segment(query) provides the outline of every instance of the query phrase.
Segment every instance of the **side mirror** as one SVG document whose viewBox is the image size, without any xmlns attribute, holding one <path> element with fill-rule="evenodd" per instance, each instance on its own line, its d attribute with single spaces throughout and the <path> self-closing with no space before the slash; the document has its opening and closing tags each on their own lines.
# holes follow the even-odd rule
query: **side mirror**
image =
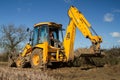
<svg viewBox="0 0 120 80">
<path fill-rule="evenodd" d="M 29 41 L 32 41 L 31 37 L 30 39 L 29 37 Z"/>
<path fill-rule="evenodd" d="M 30 30 L 28 27 L 26 31 L 29 32 Z"/>
</svg>

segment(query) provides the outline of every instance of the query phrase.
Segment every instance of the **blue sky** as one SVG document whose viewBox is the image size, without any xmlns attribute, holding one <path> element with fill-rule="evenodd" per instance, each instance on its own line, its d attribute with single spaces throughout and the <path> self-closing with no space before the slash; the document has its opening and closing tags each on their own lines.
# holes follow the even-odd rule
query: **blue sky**
<svg viewBox="0 0 120 80">
<path fill-rule="evenodd" d="M 69 22 L 69 18 L 67 14 L 67 12 L 70 6 L 73 5 L 79 9 L 84 15 L 98 34 L 98 35 L 102 36 L 103 40 L 103 42 L 101 45 L 102 48 L 110 48 L 114 46 L 120 46 L 120 0 L 0 0 L 0 25 L 14 24 L 17 26 L 22 25 L 20 24 L 25 25 L 28 27 L 33 28 L 33 26 L 35 23 L 42 22 L 50 21 L 63 24 L 63 27 L 66 28 Z M 76 34 L 75 49 L 81 47 L 89 47 L 91 43 L 90 42 L 89 40 L 84 38 L 78 30 L 77 29 Z"/>
</svg>

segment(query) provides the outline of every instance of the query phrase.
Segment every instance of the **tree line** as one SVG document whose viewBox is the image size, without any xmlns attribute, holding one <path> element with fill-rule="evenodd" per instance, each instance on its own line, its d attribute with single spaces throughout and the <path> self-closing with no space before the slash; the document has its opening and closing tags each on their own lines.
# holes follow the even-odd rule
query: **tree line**
<svg viewBox="0 0 120 80">
<path fill-rule="evenodd" d="M 17 26 L 13 25 L 15 24 L 10 24 L 8 25 L 1 25 L 0 28 L 0 52 L 1 52 L 0 56 L 0 60 L 7 60 L 8 55 L 12 52 L 16 53 L 20 51 L 18 50 L 21 50 L 21 48 L 25 47 L 20 45 L 25 44 L 26 44 L 25 41 L 27 41 L 28 34 L 26 30 L 27 27 L 23 25 Z"/>
</svg>

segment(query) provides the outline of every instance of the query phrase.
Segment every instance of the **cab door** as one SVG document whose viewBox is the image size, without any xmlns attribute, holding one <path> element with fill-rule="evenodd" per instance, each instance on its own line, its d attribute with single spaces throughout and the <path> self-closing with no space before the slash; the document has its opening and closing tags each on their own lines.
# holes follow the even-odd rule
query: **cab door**
<svg viewBox="0 0 120 80">
<path fill-rule="evenodd" d="M 41 44 L 45 42 L 48 42 L 48 26 L 46 25 L 41 25 L 43 26 L 38 26 L 34 28 L 33 33 L 32 45 L 34 46 L 38 44 Z"/>
</svg>

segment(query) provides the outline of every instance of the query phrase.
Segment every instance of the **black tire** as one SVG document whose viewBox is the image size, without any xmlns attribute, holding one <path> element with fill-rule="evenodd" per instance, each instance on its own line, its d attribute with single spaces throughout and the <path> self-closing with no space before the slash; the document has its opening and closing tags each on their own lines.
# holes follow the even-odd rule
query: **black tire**
<svg viewBox="0 0 120 80">
<path fill-rule="evenodd" d="M 8 62 L 8 67 L 16 67 L 16 65 L 14 61 L 15 60 L 9 59 Z"/>
<path fill-rule="evenodd" d="M 43 50 L 41 49 L 34 49 L 31 55 L 30 59 L 31 67 L 36 69 L 43 68 L 44 68 L 43 62 L 42 58 L 43 60 Z"/>
<path fill-rule="evenodd" d="M 12 56 L 12 55 L 8 57 L 8 67 L 16 67 L 16 65 Z"/>
</svg>

